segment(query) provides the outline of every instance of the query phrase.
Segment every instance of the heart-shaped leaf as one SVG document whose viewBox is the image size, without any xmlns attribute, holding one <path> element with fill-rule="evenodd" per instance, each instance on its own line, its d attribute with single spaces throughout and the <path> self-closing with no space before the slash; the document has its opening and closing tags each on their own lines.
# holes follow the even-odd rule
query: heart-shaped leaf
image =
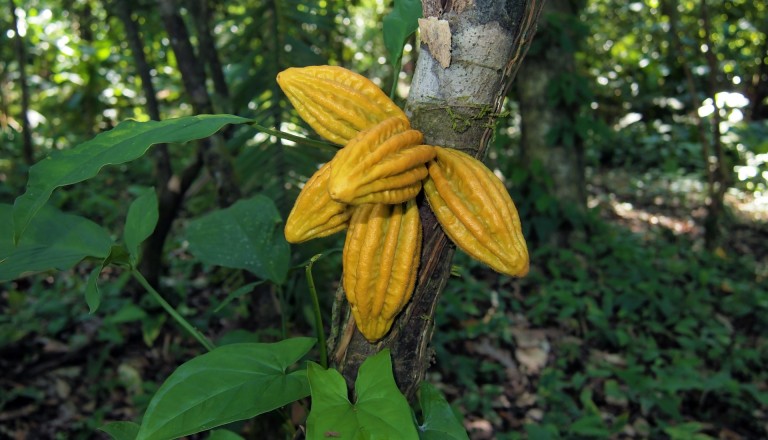
<svg viewBox="0 0 768 440">
<path fill-rule="evenodd" d="M 312 407 L 307 422 L 307 439 L 313 440 L 334 437 L 349 439 L 400 439 L 404 440 L 419 439 L 414 425 L 411 411 L 407 401 L 396 386 L 393 376 L 389 350 L 383 351 L 367 359 L 360 367 L 355 386 L 357 401 L 353 404 L 347 399 L 347 388 L 344 379 L 336 370 L 330 369 L 326 370 L 314 363 L 309 363 L 307 371 L 312 395 Z"/>
<path fill-rule="evenodd" d="M 244 343 L 222 346 L 182 364 L 163 384 L 152 399 L 144 416 L 137 440 L 170 439 L 191 434 L 239 420 L 247 419 L 283 406 L 308 395 L 309 389 L 305 370 L 288 372 L 288 368 L 306 354 L 316 342 L 311 338 L 293 338 L 275 343 Z"/>
</svg>

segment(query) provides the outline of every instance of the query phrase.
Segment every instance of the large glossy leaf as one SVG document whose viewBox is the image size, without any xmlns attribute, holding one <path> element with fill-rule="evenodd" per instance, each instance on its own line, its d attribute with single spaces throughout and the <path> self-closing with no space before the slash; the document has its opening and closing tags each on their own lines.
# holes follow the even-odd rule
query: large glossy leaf
<svg viewBox="0 0 768 440">
<path fill-rule="evenodd" d="M 394 0 L 394 5 L 392 10 L 383 20 L 383 36 L 386 50 L 388 52 L 391 64 L 397 66 L 402 56 L 403 48 L 407 39 L 418 29 L 418 19 L 422 17 L 422 4 L 420 0 Z"/>
<path fill-rule="evenodd" d="M 316 341 L 310 338 L 294 338 L 275 343 L 245 343 L 226 345 L 188 361 L 175 370 L 155 394 L 146 411 L 137 440 L 170 439 L 198 432 L 235 421 L 249 418 L 278 408 L 308 395 L 309 391 L 305 370 L 287 372 L 288 368 L 308 352 Z"/>
<path fill-rule="evenodd" d="M 137 264 L 139 256 L 139 248 L 142 242 L 151 235 L 155 228 L 158 220 L 158 202 L 156 194 L 153 188 L 148 188 L 137 197 L 129 207 L 127 214 L 124 232 L 124 240 L 130 256 L 130 260 L 133 265 Z"/>
<path fill-rule="evenodd" d="M 86 257 L 105 258 L 109 254 L 112 243 L 109 233 L 97 224 L 83 217 L 64 213 L 51 206 L 44 207 L 29 225 L 27 232 L 17 246 L 14 246 L 12 224 L 13 206 L 6 204 L 0 204 L 0 281 L 14 279 L 27 272 L 35 272 L 53 269 L 65 270 L 71 268 Z"/>
<path fill-rule="evenodd" d="M 30 221 L 50 197 L 55 188 L 84 181 L 97 175 L 101 168 L 107 165 L 120 164 L 134 160 L 144 155 L 151 145 L 161 143 L 181 143 L 210 136 L 225 125 L 247 123 L 251 120 L 231 115 L 199 115 L 161 121 L 124 121 L 111 130 L 100 134 L 90 140 L 71 149 L 60 152 L 42 160 L 30 168 L 26 192 L 17 198 L 14 204 L 14 241 L 18 241 L 28 226 Z"/>
<path fill-rule="evenodd" d="M 346 384 L 342 376 L 334 369 L 325 370 L 317 364 L 309 363 L 307 371 L 311 389 L 312 407 L 307 422 L 307 440 L 325 439 L 332 436 L 351 440 L 364 439 L 393 439 L 406 440 L 419 439 L 407 401 L 396 386 L 393 376 L 389 350 L 384 350 L 366 360 L 360 367 L 355 386 L 357 401 L 353 404 L 348 400 Z"/>
<path fill-rule="evenodd" d="M 468 440 L 469 438 L 464 428 L 445 399 L 435 387 L 426 381 L 422 381 L 420 385 L 419 398 L 419 403 L 422 410 L 423 418 L 423 422 L 419 427 L 419 436 L 421 440 Z"/>
<path fill-rule="evenodd" d="M 239 201 L 232 206 L 208 214 L 191 222 L 187 228 L 187 237 L 191 251 L 197 258 L 209 264 L 248 270 L 259 277 L 280 284 L 284 282 L 289 268 L 290 248 L 284 237 L 282 227 L 282 219 L 272 200 L 260 195 L 253 198 Z"/>
</svg>

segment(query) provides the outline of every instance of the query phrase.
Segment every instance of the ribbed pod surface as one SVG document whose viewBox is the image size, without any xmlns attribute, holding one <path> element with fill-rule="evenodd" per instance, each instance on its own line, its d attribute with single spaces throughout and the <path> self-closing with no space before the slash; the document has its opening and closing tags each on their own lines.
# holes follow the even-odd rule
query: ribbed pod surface
<svg viewBox="0 0 768 440">
<path fill-rule="evenodd" d="M 340 202 L 356 205 L 372 203 L 394 204 L 404 202 L 415 197 L 421 189 L 421 182 L 428 174 L 425 164 L 435 156 L 434 146 L 421 145 L 424 136 L 418 131 L 410 129 L 409 124 L 394 116 L 369 129 L 362 131 L 341 150 L 337 154 L 333 162 L 329 184 L 329 190 L 331 198 Z"/>
<path fill-rule="evenodd" d="M 312 239 L 326 236 L 345 229 L 352 214 L 352 210 L 350 206 L 335 201 L 330 198 L 328 191 L 328 183 L 330 175 L 331 162 L 324 165 L 307 181 L 299 195 L 286 221 L 285 232 L 286 240 L 291 243 L 298 243 Z"/>
<path fill-rule="evenodd" d="M 414 200 L 405 203 L 393 205 L 379 204 L 369 204 L 355 207 L 350 223 L 343 252 L 343 286 L 358 328 L 365 337 L 372 342 L 382 338 L 389 330 L 396 316 L 403 308 L 410 298 L 414 287 L 421 249 L 421 226 L 418 209 Z"/>
<path fill-rule="evenodd" d="M 523 277 L 529 271 L 529 257 L 525 240 L 522 233 L 519 215 L 512 200 L 502 182 L 480 161 L 462 152 L 452 149 L 435 147 L 437 154 L 435 160 L 429 163 L 429 177 L 424 183 L 425 194 L 432 209 L 445 232 L 457 246 L 473 257 L 499 272 L 512 276 Z"/>
<path fill-rule="evenodd" d="M 356 136 L 359 131 L 364 130 L 390 117 L 396 117 L 408 124 L 407 116 L 398 108 L 381 89 L 365 77 L 338 66 L 310 66 L 302 68 L 290 68 L 278 73 L 277 80 L 280 86 L 299 114 L 318 134 L 332 142 L 343 145 Z"/>
</svg>

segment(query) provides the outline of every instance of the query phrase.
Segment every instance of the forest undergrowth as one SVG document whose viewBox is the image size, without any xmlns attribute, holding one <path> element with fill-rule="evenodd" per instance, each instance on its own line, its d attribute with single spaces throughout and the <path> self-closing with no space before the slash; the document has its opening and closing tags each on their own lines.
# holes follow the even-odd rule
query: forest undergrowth
<svg viewBox="0 0 768 440">
<path fill-rule="evenodd" d="M 532 249 L 532 274 L 521 280 L 500 277 L 459 253 L 454 261 L 454 276 L 446 288 L 438 310 L 433 346 L 436 357 L 426 379 L 440 388 L 461 415 L 472 439 L 625 438 L 695 438 L 748 439 L 768 436 L 768 342 L 768 293 L 764 288 L 768 274 L 768 224 L 752 211 L 742 214 L 737 203 L 730 206 L 727 241 L 713 251 L 704 250 L 701 226 L 701 185 L 677 179 L 654 179 L 616 171 L 595 173 L 589 186 L 591 208 L 584 235 L 566 247 L 555 246 Z M 131 296 L 127 277 L 115 272 L 104 286 L 102 310 L 89 316 L 82 294 L 88 271 L 81 265 L 78 271 L 26 278 L 4 287 L 0 296 L 0 372 L 0 438 L 108 438 L 95 430 L 107 421 L 139 419 L 155 390 L 177 365 L 199 353 L 199 348 L 145 298 Z M 165 281 L 167 291 L 185 291 L 180 311 L 221 344 L 244 341 L 271 341 L 279 339 L 280 320 L 274 294 L 263 290 L 232 302 L 223 314 L 214 312 L 238 278 L 233 273 L 187 263 L 183 243 L 175 243 L 171 276 Z M 306 412 L 298 406 L 230 427 L 247 438 L 285 438 L 277 427 L 287 420 L 299 425 Z M 294 298 L 291 335 L 311 335 L 307 308 Z M 339 261 L 330 256 L 324 264 L 330 274 Z M 173 280 L 184 275 L 189 281 Z"/>
</svg>

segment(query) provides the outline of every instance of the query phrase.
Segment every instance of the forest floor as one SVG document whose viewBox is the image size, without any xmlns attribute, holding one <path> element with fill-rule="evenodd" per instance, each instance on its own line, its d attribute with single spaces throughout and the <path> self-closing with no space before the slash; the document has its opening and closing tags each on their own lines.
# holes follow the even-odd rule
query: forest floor
<svg viewBox="0 0 768 440">
<path fill-rule="evenodd" d="M 175 332 L 164 332 L 149 349 L 143 340 L 140 326 L 125 327 L 123 335 L 117 339 L 102 335 L 99 320 L 78 318 L 76 312 L 70 311 L 72 318 L 58 326 L 49 310 L 46 319 L 30 314 L 29 320 L 45 319 L 45 325 L 0 348 L 0 439 L 108 438 L 95 430 L 104 421 L 140 419 L 141 413 L 136 409 L 145 407 L 158 383 L 180 363 L 198 352 L 198 348 Z M 605 220 L 639 234 L 690 236 L 694 247 L 703 247 L 702 220 L 705 214 L 702 205 L 702 184 L 694 180 L 680 179 L 651 179 L 614 172 L 595 175 L 590 186 L 590 207 L 599 207 Z M 489 418 L 471 410 L 464 423 L 475 439 L 500 438 L 500 432 L 521 428 L 523 421 L 540 421 L 546 408 L 536 405 L 535 384 L 540 381 L 542 368 L 552 363 L 552 352 L 537 350 L 542 340 L 558 335 L 565 338 L 562 329 L 534 326 L 521 317 L 516 328 L 517 348 L 501 348 L 485 338 L 468 339 L 462 348 L 465 352 L 477 357 L 477 361 L 499 365 L 510 374 L 488 409 L 497 413 Z M 743 193 L 731 192 L 727 197 L 730 210 L 726 245 L 718 252 L 751 255 L 765 274 L 768 257 L 768 202 Z M 441 388 L 451 401 L 456 401 L 464 392 L 461 384 L 451 383 L 447 374 L 437 376 L 430 374 L 429 378 L 443 380 Z M 633 418 L 614 438 L 644 438 L 648 433 Z M 0 314 L 15 313 L 20 307 L 7 291 L 0 290 Z M 83 311 L 82 298 L 74 294 L 72 298 L 51 306 Z M 739 439 L 748 437 L 726 427 L 713 434 L 718 438 Z M 240 427 L 247 438 L 260 438 L 258 425 L 252 422 Z M 592 350 L 586 355 L 606 358 L 608 362 L 623 362 L 612 353 Z M 756 415 L 763 426 L 768 426 L 768 417 L 764 411 Z M 24 291 L 24 283 L 17 290 Z"/>
</svg>

